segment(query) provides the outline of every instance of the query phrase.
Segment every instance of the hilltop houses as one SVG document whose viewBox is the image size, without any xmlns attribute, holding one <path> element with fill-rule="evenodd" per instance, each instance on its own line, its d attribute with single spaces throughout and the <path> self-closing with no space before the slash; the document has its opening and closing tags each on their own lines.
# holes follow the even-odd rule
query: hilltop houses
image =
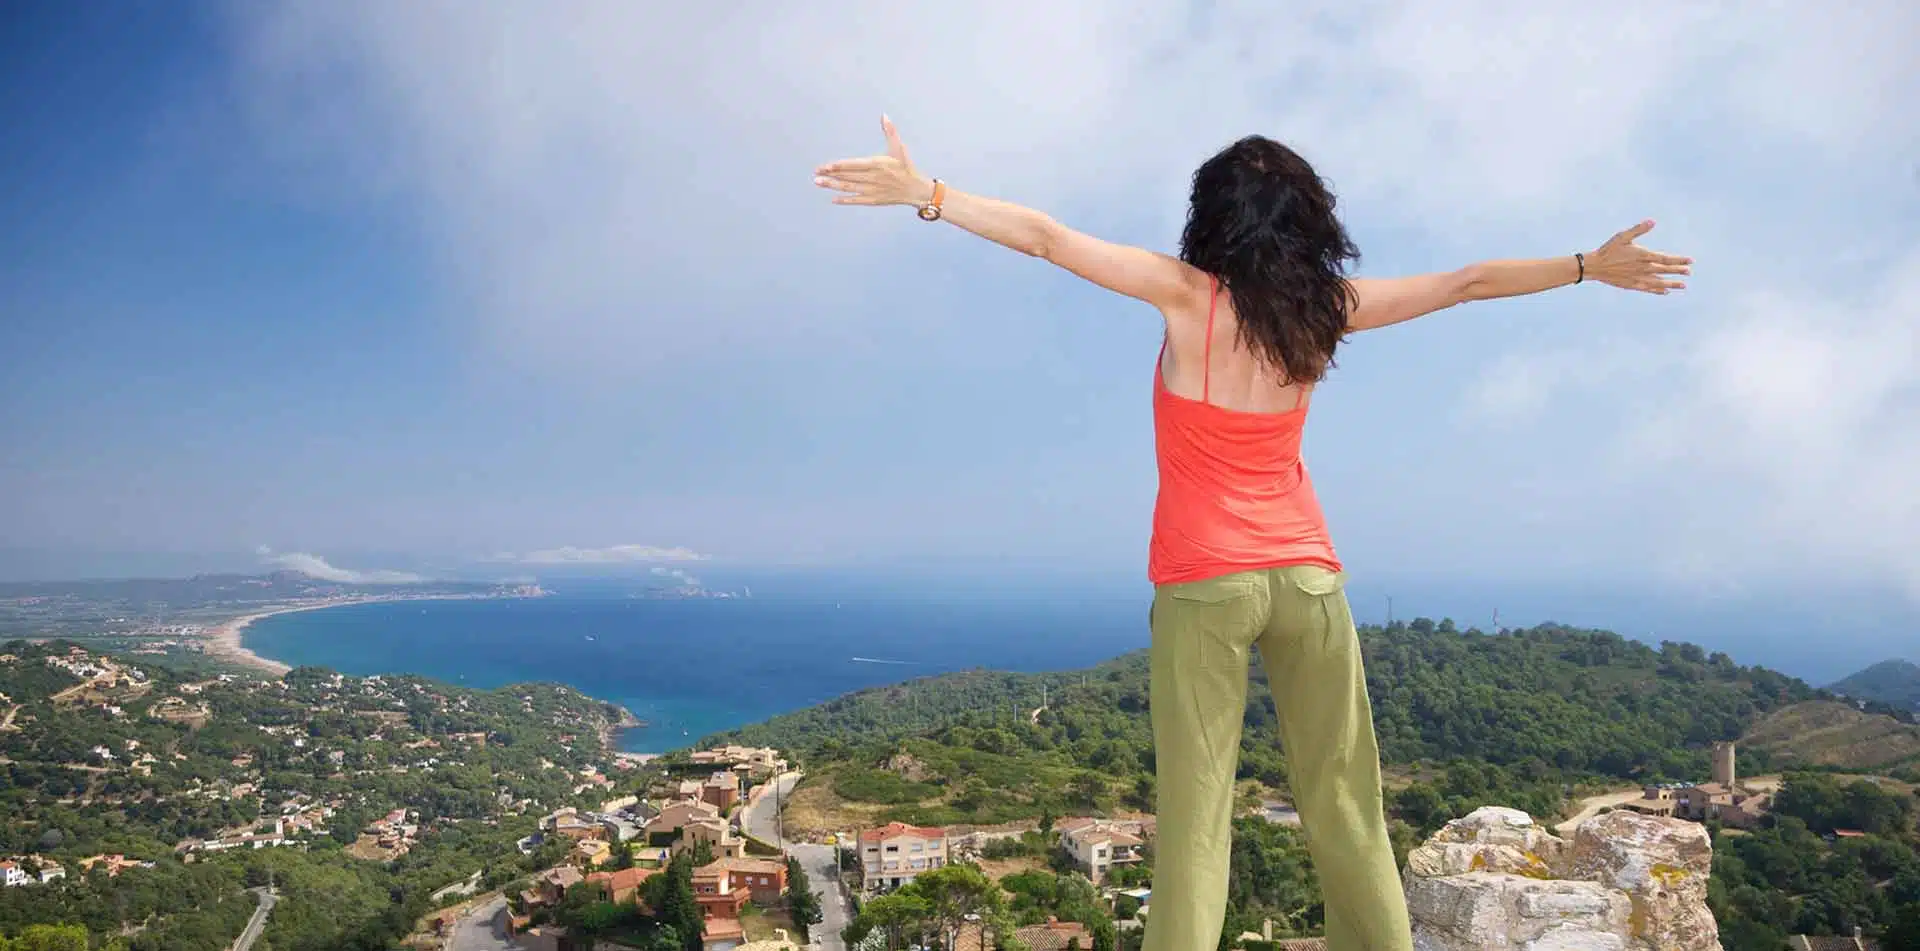
<svg viewBox="0 0 1920 951">
<path fill-rule="evenodd" d="M 1649 785 L 1644 789 L 1642 798 L 1623 804 L 1622 808 L 1642 814 L 1677 818 L 1700 822 L 1714 820 L 1735 828 L 1753 828 L 1766 816 L 1771 804 L 1770 795 L 1744 787 L 1738 780 L 1734 743 L 1715 743 L 1713 750 L 1712 778 L 1710 782 Z"/>
<path fill-rule="evenodd" d="M 773 748 L 754 748 L 729 745 L 714 749 L 692 753 L 690 759 L 694 765 L 723 766 L 752 778 L 765 778 L 783 773 L 788 770 L 788 762 Z"/>
<path fill-rule="evenodd" d="M 67 877 L 65 868 L 57 862 L 43 857 L 27 858 L 15 856 L 0 861 L 0 887 L 16 887 L 49 884 Z M 146 867 L 152 867 L 152 863 L 142 863 Z"/>
<path fill-rule="evenodd" d="M 96 867 L 102 869 L 110 878 L 118 876 L 123 871 L 129 869 L 150 869 L 155 867 L 155 862 L 130 859 L 124 854 L 97 854 L 80 860 L 79 864 L 83 874 L 91 873 Z"/>
<path fill-rule="evenodd" d="M 586 883 L 600 889 L 605 899 L 617 903 L 637 902 L 637 893 L 640 885 L 649 878 L 662 872 L 658 868 L 636 867 L 612 871 L 593 872 L 585 877 Z"/>
<path fill-rule="evenodd" d="M 1056 824 L 1060 846 L 1088 876 L 1096 884 L 1104 884 L 1111 869 L 1118 865 L 1139 864 L 1144 858 L 1142 850 L 1154 831 L 1154 819 L 1117 820 L 1083 817 L 1064 820 Z"/>
<path fill-rule="evenodd" d="M 712 805 L 724 814 L 740 802 L 741 788 L 741 776 L 731 771 L 717 771 L 699 786 L 700 799 Z"/>
<path fill-rule="evenodd" d="M 680 800 L 667 805 L 644 827 L 649 838 L 677 836 L 672 846 L 675 851 L 692 847 L 703 841 L 711 846 L 716 856 L 743 858 L 745 843 L 734 831 L 730 823 L 715 806 L 703 800 Z"/>
<path fill-rule="evenodd" d="M 947 831 L 942 828 L 913 826 L 897 821 L 881 827 L 862 831 L 859 836 L 859 853 L 863 874 L 863 886 L 868 893 L 896 889 L 916 878 L 921 873 L 948 865 L 949 847 Z"/>
<path fill-rule="evenodd" d="M 418 836 L 420 829 L 417 819 L 417 814 L 405 809 L 395 809 L 369 825 L 364 831 L 366 835 L 373 837 L 376 847 L 389 853 L 391 857 L 397 857 L 411 849 Z"/>
</svg>

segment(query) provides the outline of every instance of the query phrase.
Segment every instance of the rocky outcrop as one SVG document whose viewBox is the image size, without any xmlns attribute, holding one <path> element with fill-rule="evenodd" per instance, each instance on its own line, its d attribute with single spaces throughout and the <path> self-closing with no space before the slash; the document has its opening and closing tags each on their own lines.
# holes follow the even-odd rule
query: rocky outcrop
<svg viewBox="0 0 1920 951">
<path fill-rule="evenodd" d="M 1704 827 L 1685 821 L 1617 811 L 1590 818 L 1575 829 L 1571 842 L 1551 834 L 1519 810 L 1488 806 L 1449 824 L 1409 855 L 1405 886 L 1418 951 L 1720 951 L 1716 924 L 1705 902 L 1711 864 L 1711 844 Z"/>
</svg>

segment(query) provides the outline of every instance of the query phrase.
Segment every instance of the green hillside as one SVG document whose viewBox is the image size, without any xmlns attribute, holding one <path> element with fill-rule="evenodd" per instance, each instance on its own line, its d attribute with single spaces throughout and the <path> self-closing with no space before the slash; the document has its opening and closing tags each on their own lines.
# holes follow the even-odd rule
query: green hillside
<svg viewBox="0 0 1920 951">
<path fill-rule="evenodd" d="M 1610 633 L 1550 625 L 1494 635 L 1420 620 L 1361 632 L 1389 786 L 1387 803 L 1394 840 L 1402 853 L 1446 821 L 1487 803 L 1518 807 L 1544 819 L 1563 813 L 1571 790 L 1706 777 L 1711 743 L 1740 738 L 1742 773 L 1891 766 L 1903 777 L 1913 769 L 1881 748 L 1888 739 L 1907 741 L 1916 727 L 1842 703 L 1794 678 L 1684 644 L 1643 645 Z M 725 735 L 730 740 L 777 745 L 800 753 L 809 777 L 787 805 L 788 829 L 838 831 L 893 820 L 952 826 L 1155 809 L 1146 652 L 1136 652 L 1084 671 L 1033 675 L 973 671 L 864 691 Z M 1776 951 L 1790 934 L 1886 933 L 1902 915 L 1920 916 L 1920 859 L 1913 854 L 1915 804 L 1899 781 L 1790 772 L 1783 780 L 1778 821 L 1748 834 L 1718 833 L 1711 901 L 1729 951 Z M 1288 793 L 1272 703 L 1257 665 L 1253 672 L 1238 776 L 1244 813 L 1235 823 L 1227 931 L 1254 930 L 1268 917 L 1289 921 L 1295 935 L 1323 928 L 1312 864 L 1297 829 L 1256 818 L 1259 800 Z M 1042 834 L 1031 834 L 988 850 L 1005 888 L 1018 893 L 1059 864 Z M 1151 882 L 1151 866 L 1128 870 L 1128 881 Z M 1827 841 L 1842 828 L 1867 831 L 1866 837 Z"/>
<path fill-rule="evenodd" d="M 1845 701 L 1819 700 L 1783 708 L 1764 717 L 1741 739 L 1743 751 L 1764 751 L 1780 767 L 1830 767 L 1848 770 L 1881 770 L 1920 760 L 1920 726 L 1904 723 L 1886 715 L 1863 712 Z"/>
<path fill-rule="evenodd" d="M 1835 683 L 1828 688 L 1832 692 L 1852 698 L 1883 704 L 1903 710 L 1920 711 L 1920 664 L 1900 659 L 1891 659 L 1873 665 Z"/>
<path fill-rule="evenodd" d="M 256 951 L 331 951 L 393 948 L 419 916 L 444 903 L 431 895 L 478 872 L 485 888 L 499 887 L 554 863 L 567 850 L 564 842 L 523 854 L 516 844 L 549 808 L 597 803 L 614 791 L 580 786 L 583 768 L 613 769 L 604 741 L 622 712 L 561 685 L 524 684 L 483 691 L 401 676 L 354 678 L 303 666 L 281 680 L 188 677 L 179 672 L 84 650 L 68 643 L 0 643 L 0 858 L 19 857 L 30 873 L 50 866 L 64 871 L 65 879 L 0 889 L 0 948 L 32 928 L 77 927 L 101 951 L 225 951 L 257 906 L 251 888 L 273 883 L 280 895 Z M 401 849 L 375 848 L 366 828 L 395 810 L 412 824 Z M 209 851 L 196 846 L 267 831 L 285 834 L 279 846 Z M 123 855 L 136 865 L 113 873 L 96 863 L 102 855 Z M 291 816 L 309 824 L 281 827 Z"/>
<path fill-rule="evenodd" d="M 1607 632 L 1550 625 L 1491 635 L 1421 620 L 1361 632 L 1383 757 L 1389 765 L 1408 768 L 1462 758 L 1543 777 L 1650 781 L 1698 778 L 1708 770 L 1707 750 L 1713 741 L 1735 739 L 1771 711 L 1816 698 L 1820 692 L 1797 679 L 1682 643 L 1653 647 Z M 910 737 L 988 753 L 1047 755 L 1117 774 L 1142 771 L 1150 762 L 1146 653 L 1141 650 L 1082 672 L 1028 675 L 997 672 L 958 673 L 869 690 L 726 734 L 728 739 L 812 752 L 831 762 L 859 748 L 878 749 Z M 1283 782 L 1274 706 L 1257 664 L 1252 671 L 1241 768 L 1243 777 Z M 1762 753 L 1748 768 L 1766 767 Z"/>
</svg>

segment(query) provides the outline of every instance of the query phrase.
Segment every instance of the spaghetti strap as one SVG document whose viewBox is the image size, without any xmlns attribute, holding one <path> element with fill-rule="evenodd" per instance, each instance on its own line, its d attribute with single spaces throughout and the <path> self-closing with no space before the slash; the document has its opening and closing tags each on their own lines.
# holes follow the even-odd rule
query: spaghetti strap
<svg viewBox="0 0 1920 951">
<path fill-rule="evenodd" d="M 1209 274 L 1210 294 L 1205 340 L 1203 346 L 1203 391 L 1202 402 L 1210 403 L 1210 360 L 1211 342 L 1217 298 L 1217 280 Z"/>
</svg>

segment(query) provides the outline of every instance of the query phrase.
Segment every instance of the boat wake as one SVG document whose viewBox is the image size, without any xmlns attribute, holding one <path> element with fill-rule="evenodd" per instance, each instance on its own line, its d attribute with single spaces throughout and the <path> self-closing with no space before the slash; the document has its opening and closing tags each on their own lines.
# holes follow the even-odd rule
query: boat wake
<svg viewBox="0 0 1920 951">
<path fill-rule="evenodd" d="M 855 656 L 849 659 L 853 662 L 873 664 L 896 665 L 914 665 L 915 662 L 900 660 L 868 658 Z"/>
</svg>

